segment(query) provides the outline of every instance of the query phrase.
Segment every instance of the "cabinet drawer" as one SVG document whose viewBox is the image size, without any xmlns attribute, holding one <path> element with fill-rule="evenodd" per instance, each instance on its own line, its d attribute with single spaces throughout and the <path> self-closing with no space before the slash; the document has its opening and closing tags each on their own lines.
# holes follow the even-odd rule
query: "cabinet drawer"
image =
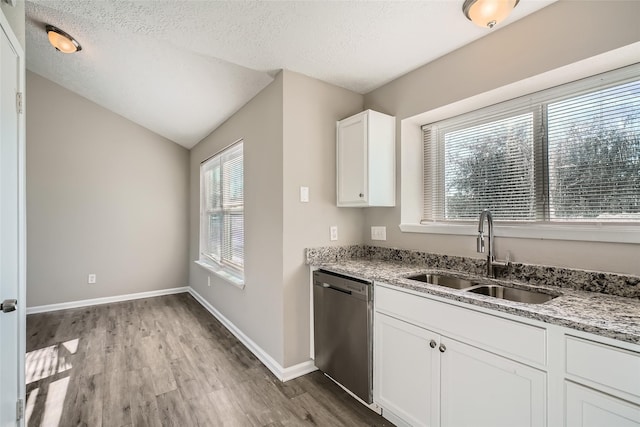
<svg viewBox="0 0 640 427">
<path fill-rule="evenodd" d="M 547 349 L 546 330 L 541 328 L 441 302 L 381 286 L 376 286 L 374 299 L 376 306 L 376 310 L 460 340 L 504 356 L 543 366 L 547 364 Z"/>
<path fill-rule="evenodd" d="M 570 336 L 566 336 L 566 373 L 615 390 L 640 398 L 640 354 L 630 351 L 599 343 Z"/>
</svg>

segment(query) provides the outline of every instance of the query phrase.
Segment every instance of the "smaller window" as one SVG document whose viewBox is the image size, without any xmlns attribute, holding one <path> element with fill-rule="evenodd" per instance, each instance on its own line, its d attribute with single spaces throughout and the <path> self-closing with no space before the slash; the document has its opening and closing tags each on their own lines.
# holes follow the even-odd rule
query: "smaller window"
<svg viewBox="0 0 640 427">
<path fill-rule="evenodd" d="M 200 250 L 199 263 L 220 275 L 234 282 L 242 282 L 244 266 L 244 202 L 243 179 L 243 142 L 240 141 L 202 163 L 200 169 Z"/>
</svg>

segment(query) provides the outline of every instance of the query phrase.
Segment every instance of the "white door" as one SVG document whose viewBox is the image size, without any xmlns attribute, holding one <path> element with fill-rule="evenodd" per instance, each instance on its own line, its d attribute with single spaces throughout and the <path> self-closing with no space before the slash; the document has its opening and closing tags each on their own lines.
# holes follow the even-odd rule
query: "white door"
<svg viewBox="0 0 640 427">
<path fill-rule="evenodd" d="M 382 407 L 385 416 L 400 424 L 396 417 L 414 427 L 424 427 L 437 426 L 439 422 L 439 364 L 440 354 L 438 350 L 440 335 L 380 313 L 376 313 L 374 330 L 376 334 L 374 342 L 374 401 Z M 395 417 L 388 417 L 390 411 Z"/>
<path fill-rule="evenodd" d="M 368 200 L 367 139 L 367 129 L 368 117 L 365 112 L 339 122 L 337 130 L 337 205 L 366 205 Z"/>
<path fill-rule="evenodd" d="M 441 356 L 441 427 L 541 427 L 546 425 L 546 373 L 516 362 L 459 342 L 443 337 L 441 341 L 443 346 Z"/>
<path fill-rule="evenodd" d="M 24 200 L 24 146 L 21 142 L 23 125 L 17 106 L 17 95 L 21 90 L 20 83 L 23 75 L 22 66 L 22 51 L 18 46 L 15 36 L 10 30 L 4 15 L 0 14 L 0 121 L 0 301 L 3 305 L 0 315 L 0 427 L 22 425 L 23 421 L 18 422 L 17 403 L 24 393 L 24 330 L 26 315 L 24 308 Z M 11 300 L 18 300 L 20 304 L 13 305 Z"/>
<path fill-rule="evenodd" d="M 566 427 L 597 427 L 604 426 L 627 427 L 640 427 L 640 406 L 633 404 L 603 393 L 566 381 L 565 382 L 566 404 Z"/>
</svg>

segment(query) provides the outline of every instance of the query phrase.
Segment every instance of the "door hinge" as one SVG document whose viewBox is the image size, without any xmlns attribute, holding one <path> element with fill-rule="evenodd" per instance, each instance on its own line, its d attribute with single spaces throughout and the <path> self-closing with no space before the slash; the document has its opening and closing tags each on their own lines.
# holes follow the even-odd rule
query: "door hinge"
<svg viewBox="0 0 640 427">
<path fill-rule="evenodd" d="M 24 403 L 23 399 L 19 399 L 16 404 L 16 419 L 17 421 L 21 420 L 24 416 Z"/>
<path fill-rule="evenodd" d="M 23 113 L 23 93 L 21 92 L 17 92 L 16 95 L 16 107 L 18 115 Z"/>
</svg>

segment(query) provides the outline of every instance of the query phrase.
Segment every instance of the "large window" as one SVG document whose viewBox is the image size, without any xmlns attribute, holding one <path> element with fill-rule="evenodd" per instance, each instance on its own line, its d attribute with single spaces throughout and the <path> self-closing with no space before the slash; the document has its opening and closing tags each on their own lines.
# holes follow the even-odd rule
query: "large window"
<svg viewBox="0 0 640 427">
<path fill-rule="evenodd" d="M 244 202 L 243 179 L 243 142 L 240 141 L 202 163 L 200 169 L 201 196 L 200 201 L 200 257 L 199 262 L 226 278 L 236 282 L 242 282 L 244 266 Z"/>
<path fill-rule="evenodd" d="M 631 67 L 500 104 L 423 127 L 424 143 L 424 199 L 423 222 L 454 222 L 476 220 L 481 210 L 489 208 L 497 220 L 517 222 L 575 223 L 640 222 L 640 74 L 638 67 Z"/>
</svg>

